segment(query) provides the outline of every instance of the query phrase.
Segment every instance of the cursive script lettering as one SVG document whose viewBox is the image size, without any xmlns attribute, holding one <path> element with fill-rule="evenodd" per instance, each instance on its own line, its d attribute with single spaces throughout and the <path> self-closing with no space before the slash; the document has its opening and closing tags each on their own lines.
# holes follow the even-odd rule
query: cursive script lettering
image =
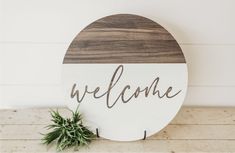
<svg viewBox="0 0 235 153">
<path fill-rule="evenodd" d="M 123 65 L 119 65 L 114 72 L 114 73 L 109 84 L 107 91 L 102 94 L 98 95 L 99 93 L 100 87 L 97 87 L 93 90 L 88 90 L 88 85 L 85 86 L 85 89 L 83 93 L 80 93 L 79 90 L 76 90 L 76 84 L 77 83 L 73 84 L 71 93 L 70 97 L 72 98 L 76 97 L 77 102 L 80 103 L 81 103 L 86 95 L 87 94 L 91 94 L 96 99 L 106 96 L 106 104 L 108 108 L 110 108 L 114 107 L 116 103 L 120 100 L 124 103 L 128 103 L 132 98 L 138 98 L 138 96 L 142 93 L 144 93 L 144 95 L 146 98 L 150 95 L 156 96 L 161 99 L 161 98 L 165 97 L 168 98 L 172 98 L 178 95 L 181 91 L 181 90 L 178 91 L 174 93 L 172 93 L 172 89 L 173 89 L 171 86 L 162 94 L 158 88 L 157 86 L 158 86 L 160 79 L 159 77 L 155 78 L 150 85 L 151 86 L 147 86 L 143 89 L 142 89 L 139 87 L 136 88 L 131 96 L 127 97 L 125 94 L 127 91 L 131 89 L 131 87 L 130 85 L 126 85 L 118 95 L 116 99 L 112 102 L 110 99 L 110 96 L 113 91 L 113 89 L 121 78 L 122 75 L 124 70 L 124 66 Z"/>
</svg>

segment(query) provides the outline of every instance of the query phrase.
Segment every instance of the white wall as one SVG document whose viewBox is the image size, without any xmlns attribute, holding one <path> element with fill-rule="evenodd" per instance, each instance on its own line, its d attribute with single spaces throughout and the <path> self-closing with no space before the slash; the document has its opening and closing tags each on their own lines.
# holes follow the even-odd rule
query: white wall
<svg viewBox="0 0 235 153">
<path fill-rule="evenodd" d="M 172 33 L 182 48 L 187 60 L 189 69 L 189 87 L 188 94 L 185 101 L 185 105 L 213 105 L 220 106 L 224 105 L 231 106 L 235 106 L 235 64 L 235 0 L 130 0 L 29 0 L 0 0 L 0 107 L 27 106 L 36 106 L 63 105 L 60 86 L 61 82 L 61 65 L 63 57 L 69 44 L 79 31 L 87 25 L 97 19 L 109 15 L 119 13 L 129 13 L 141 15 L 149 18 L 159 23 Z"/>
</svg>

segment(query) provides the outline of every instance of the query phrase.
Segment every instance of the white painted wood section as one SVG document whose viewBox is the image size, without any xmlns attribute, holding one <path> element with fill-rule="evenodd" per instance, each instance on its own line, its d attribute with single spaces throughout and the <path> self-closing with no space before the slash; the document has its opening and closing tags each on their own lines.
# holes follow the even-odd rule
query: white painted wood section
<svg viewBox="0 0 235 153">
<path fill-rule="evenodd" d="M 15 85 L 18 84 L 22 85 L 27 84 L 40 84 L 38 85 L 47 84 L 57 84 L 61 82 L 61 66 L 66 49 L 67 51 L 67 46 L 64 44 L 40 44 L 34 43 L 36 44 L 18 43 L 12 44 L 11 42 L 0 46 L 3 46 L 3 50 L 0 53 L 4 58 L 1 61 L 3 65 L 1 83 L 3 85 L 7 85 L 11 84 Z"/>
<path fill-rule="evenodd" d="M 48 106 L 65 106 L 65 103 L 62 91 L 61 85 L 7 85 L 5 86 L 1 86 L 1 92 L 0 103 L 2 108 L 27 107 Z M 234 95 L 235 91 L 235 87 L 219 86 L 189 86 L 185 100 L 183 105 L 209 106 L 235 106 Z"/>
<path fill-rule="evenodd" d="M 3 0 L 3 5 L 4 21 L 4 32 L 6 36 L 3 41 L 12 42 L 61 42 L 70 42 L 80 30 L 93 21 L 101 17 L 112 14 L 123 13 L 131 13 L 145 16 L 159 23 L 168 29 L 176 38 L 180 43 L 219 44 L 234 44 L 235 26 L 235 20 L 234 16 L 235 12 L 234 8 L 235 2 L 232 0 L 200 0 L 196 1 L 192 0 L 177 0 L 172 2 L 171 0 L 148 0 L 148 3 L 144 0 L 121 0 L 117 1 L 113 0 L 103 0 L 94 2 L 93 0 L 68 0 L 59 1 L 53 0 L 49 1 L 45 0 L 20 0 L 16 1 L 12 0 Z"/>
<path fill-rule="evenodd" d="M 187 64 L 188 64 L 189 78 L 189 85 L 194 86 L 235 86 L 235 59 L 234 61 L 235 53 L 235 45 L 181 45 L 181 47 L 185 55 Z"/>
<path fill-rule="evenodd" d="M 188 88 L 188 92 L 184 103 L 185 105 L 208 106 L 234 106 L 235 104 L 234 95 L 235 91 L 235 87 L 223 86 L 193 86 Z"/>
<path fill-rule="evenodd" d="M 31 84 L 33 85 L 11 85 L 1 86 L 2 92 L 2 96 L 0 100 L 1 104 L 0 102 L 2 108 L 17 107 L 23 107 L 52 106 L 65 106 L 64 97 L 63 97 L 61 85 L 37 85 Z"/>
<path fill-rule="evenodd" d="M 4 40 L 4 34 L 3 36 L 4 26 L 5 28 L 3 20 L 4 16 L 3 7 L 3 0 L 0 0 L 0 24 L 1 22 L 0 27 L 0 42 Z"/>
</svg>

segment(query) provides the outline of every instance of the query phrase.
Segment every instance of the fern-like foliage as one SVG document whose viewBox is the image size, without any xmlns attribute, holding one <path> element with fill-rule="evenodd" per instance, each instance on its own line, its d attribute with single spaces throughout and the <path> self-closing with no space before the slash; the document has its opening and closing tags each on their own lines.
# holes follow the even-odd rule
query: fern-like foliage
<svg viewBox="0 0 235 153">
<path fill-rule="evenodd" d="M 74 146 L 76 150 L 77 149 L 82 146 L 87 146 L 92 140 L 95 136 L 87 127 L 82 124 L 82 117 L 78 110 L 78 109 L 74 112 L 72 112 L 72 118 L 66 118 L 62 117 L 58 111 L 51 110 L 50 112 L 52 119 L 50 120 L 54 123 L 46 127 L 50 132 L 46 134 L 42 134 L 45 136 L 42 139 L 43 143 L 48 145 L 52 143 L 53 142 L 55 142 L 57 147 L 56 147 L 58 151 L 61 151 L 65 149 Z"/>
</svg>

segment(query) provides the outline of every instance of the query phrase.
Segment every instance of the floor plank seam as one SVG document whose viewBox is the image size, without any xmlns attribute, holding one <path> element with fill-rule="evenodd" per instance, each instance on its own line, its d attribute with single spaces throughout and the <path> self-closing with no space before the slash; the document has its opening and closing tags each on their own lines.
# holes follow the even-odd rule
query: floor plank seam
<svg viewBox="0 0 235 153">
<path fill-rule="evenodd" d="M 188 141 L 186 140 L 195 141 L 205 141 L 203 140 L 208 141 L 235 141 L 235 139 L 145 139 L 144 141 L 143 140 L 139 140 L 137 141 L 142 141 L 144 142 L 145 141 L 172 141 L 170 140 L 175 141 Z M 25 141 L 32 141 L 30 140 L 35 141 L 41 141 L 41 139 L 0 139 L 0 141 L 14 141 L 18 140 Z M 93 139 L 96 140 L 103 140 L 113 142 L 118 142 L 120 141 L 114 141 L 106 139 Z M 126 143 L 125 141 L 121 142 L 121 140 L 120 143 Z M 132 142 L 131 140 L 130 142 Z M 135 142 L 134 140 L 133 142 Z M 128 144 L 128 141 L 127 142 Z"/>
<path fill-rule="evenodd" d="M 224 126 L 229 125 L 235 125 L 235 122 L 234 124 L 168 124 L 171 125 L 177 125 L 181 126 L 182 125 L 182 126 L 187 125 L 195 125 L 195 126 L 199 125 L 203 125 L 208 126 L 206 125 L 211 126 L 212 125 L 219 126 L 226 125 Z M 44 126 L 42 125 L 48 126 L 48 124 L 51 124 L 49 123 L 47 124 L 0 124 L 0 126 L 3 125 L 5 126 L 6 125 L 6 126 L 11 125 L 21 126 L 22 125 L 22 126 L 25 125 L 35 125 Z"/>
</svg>

